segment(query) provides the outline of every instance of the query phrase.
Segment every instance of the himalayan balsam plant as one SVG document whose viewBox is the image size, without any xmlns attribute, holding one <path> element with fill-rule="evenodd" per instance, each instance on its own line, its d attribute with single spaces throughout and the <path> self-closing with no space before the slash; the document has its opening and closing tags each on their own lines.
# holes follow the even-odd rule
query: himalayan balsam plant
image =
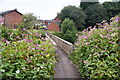
<svg viewBox="0 0 120 80">
<path fill-rule="evenodd" d="M 15 80 L 19 79 L 24 80 L 42 80 L 46 78 L 47 79 L 53 77 L 54 71 L 55 61 L 56 63 L 55 56 L 55 49 L 53 45 L 51 43 L 45 36 L 43 38 L 44 33 L 40 31 L 34 30 L 26 30 L 24 27 L 22 32 L 16 29 L 17 30 L 6 30 L 8 31 L 7 33 L 3 33 L 1 44 L 2 48 L 0 55 L 0 59 L 2 60 L 2 63 L 0 67 L 1 71 L 2 77 L 3 80 Z M 15 34 L 17 35 L 12 35 Z M 8 37 L 5 37 L 6 36 Z"/>
<path fill-rule="evenodd" d="M 70 60 L 71 58 L 76 65 L 80 73 L 83 78 L 92 79 L 109 80 L 114 80 L 119 79 L 119 73 L 118 75 L 119 69 L 119 57 L 118 42 L 119 42 L 118 35 L 118 28 L 119 18 L 117 17 L 115 17 L 111 19 L 113 20 L 110 24 L 110 25 L 104 22 L 104 23 L 97 24 L 98 28 L 94 27 L 95 28 L 90 27 L 81 32 L 77 33 L 79 34 L 78 42 L 76 42 L 76 45 L 74 53 L 71 55 L 70 56 Z"/>
</svg>

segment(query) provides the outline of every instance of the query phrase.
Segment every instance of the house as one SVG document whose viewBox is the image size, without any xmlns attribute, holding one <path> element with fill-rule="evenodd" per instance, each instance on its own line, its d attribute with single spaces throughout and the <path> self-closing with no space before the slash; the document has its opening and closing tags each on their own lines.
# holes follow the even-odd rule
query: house
<svg viewBox="0 0 120 80">
<path fill-rule="evenodd" d="M 47 30 L 52 31 L 60 31 L 60 22 L 62 21 L 58 18 L 56 18 L 52 20 L 52 22 L 47 25 Z"/>
<path fill-rule="evenodd" d="M 3 12 L 0 13 L 0 24 L 4 25 L 8 27 L 15 27 L 16 25 L 21 23 L 23 19 L 22 16 L 22 14 L 21 13 L 17 11 L 17 9 L 13 10 L 10 10 Z"/>
<path fill-rule="evenodd" d="M 46 20 L 44 21 L 46 26 L 47 26 L 53 21 L 51 20 Z"/>
</svg>

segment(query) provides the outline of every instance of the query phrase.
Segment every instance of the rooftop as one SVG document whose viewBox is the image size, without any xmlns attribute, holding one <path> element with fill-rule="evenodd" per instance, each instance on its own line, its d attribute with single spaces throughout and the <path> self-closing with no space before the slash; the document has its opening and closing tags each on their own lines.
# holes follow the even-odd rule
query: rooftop
<svg viewBox="0 0 120 80">
<path fill-rule="evenodd" d="M 16 10 L 18 9 L 13 9 L 15 10 L 9 10 L 4 12 L 0 12 L 0 15 L 4 15 L 11 12 L 15 11 L 21 15 L 23 15 L 21 13 Z"/>
</svg>

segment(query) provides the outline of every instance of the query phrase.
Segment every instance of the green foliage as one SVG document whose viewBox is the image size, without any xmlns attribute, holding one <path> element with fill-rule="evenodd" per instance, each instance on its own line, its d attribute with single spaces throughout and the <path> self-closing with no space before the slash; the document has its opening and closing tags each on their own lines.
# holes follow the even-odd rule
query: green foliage
<svg viewBox="0 0 120 80">
<path fill-rule="evenodd" d="M 53 77 L 54 71 L 55 61 L 56 63 L 55 56 L 55 49 L 54 47 L 47 38 L 43 38 L 43 36 L 44 32 L 36 30 L 28 30 L 22 29 L 26 31 L 26 33 L 21 33 L 21 35 L 18 33 L 19 35 L 11 41 L 7 40 L 10 38 L 6 38 L 2 36 L 2 42 L 0 42 L 1 44 L 2 50 L 0 54 L 1 57 L 2 54 L 2 59 L 0 56 L 2 63 L 0 67 L 2 78 L 4 80 L 15 80 L 19 79 L 24 80 L 43 80 L 47 78 L 47 79 Z M 14 33 L 15 35 L 17 30 L 12 30 L 11 28 L 11 32 L 10 35 Z M 21 36 L 22 34 L 22 37 L 19 36 Z M 6 35 L 8 35 L 7 33 Z M 17 39 L 18 37 L 18 41 Z M 20 38 L 22 39 L 19 39 Z"/>
<path fill-rule="evenodd" d="M 2 25 L 0 30 L 2 39 L 5 39 L 9 41 L 13 41 L 20 40 L 26 36 L 21 34 L 27 34 L 27 31 L 25 30 L 20 29 L 16 29 L 12 30 L 14 29 L 10 29 L 7 27 L 3 26 Z M 24 28 L 23 27 L 23 29 L 24 29 Z M 26 29 L 26 28 L 25 27 L 25 29 Z"/>
<path fill-rule="evenodd" d="M 101 4 L 94 4 L 96 5 L 92 5 L 88 7 L 85 9 L 85 13 L 87 14 L 87 18 L 85 20 L 85 25 L 86 27 L 93 26 L 97 23 L 99 23 L 104 20 L 106 20 L 106 15 L 107 17 L 105 9 Z"/>
<path fill-rule="evenodd" d="M 66 33 L 65 34 L 69 31 L 74 31 L 72 32 L 76 31 L 76 26 L 74 24 L 73 20 L 71 20 L 68 18 L 69 19 L 65 19 L 61 25 L 62 33 Z"/>
<path fill-rule="evenodd" d="M 63 35 L 61 37 L 66 40 L 72 43 L 75 43 L 77 39 L 76 32 L 77 34 L 77 30 L 75 26 L 74 27 L 74 22 L 68 18 L 69 19 L 65 19 L 61 25 L 62 33 Z"/>
<path fill-rule="evenodd" d="M 24 15 L 23 18 L 23 23 L 21 25 L 22 27 L 29 28 L 33 28 L 35 26 L 36 18 L 37 20 L 36 15 L 35 17 L 33 13 L 28 13 Z"/>
<path fill-rule="evenodd" d="M 88 6 L 100 3 L 97 1 L 99 0 L 94 1 L 96 0 L 91 1 L 93 0 L 90 1 L 92 2 L 84 2 L 84 0 L 83 1 L 81 0 L 80 6 L 84 11 Z"/>
<path fill-rule="evenodd" d="M 119 14 L 117 13 L 120 13 L 120 2 L 105 2 L 101 5 L 103 5 L 106 11 L 107 15 L 107 20 L 111 19 L 110 18 L 115 16 Z"/>
<path fill-rule="evenodd" d="M 69 18 L 74 21 L 75 25 L 79 31 L 80 29 L 81 31 L 81 28 L 83 24 L 86 17 L 85 13 L 83 12 L 81 8 L 73 6 L 67 6 L 63 8 L 59 14 L 58 12 L 58 16 L 62 21 L 66 19 L 64 18 Z"/>
<path fill-rule="evenodd" d="M 118 36 L 118 23 L 116 20 L 115 22 L 116 18 L 117 17 L 113 18 L 113 22 L 111 22 L 111 25 L 107 25 L 107 24 L 98 29 L 94 28 L 92 28 L 94 29 L 88 28 L 92 30 L 89 31 L 85 30 L 78 34 L 82 34 L 80 35 L 79 36 L 77 44 L 76 42 L 76 47 L 74 53 L 70 55 L 70 59 L 72 59 L 75 64 L 76 64 L 79 71 L 82 77 L 87 78 L 93 80 L 91 79 L 104 80 L 119 80 L 119 56 L 120 56 L 118 48 L 119 44 L 118 46 L 119 41 Z"/>
</svg>

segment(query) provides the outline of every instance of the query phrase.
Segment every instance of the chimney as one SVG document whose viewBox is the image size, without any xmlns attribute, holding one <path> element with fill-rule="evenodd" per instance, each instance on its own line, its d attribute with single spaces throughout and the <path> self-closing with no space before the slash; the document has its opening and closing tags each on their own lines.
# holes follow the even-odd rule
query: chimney
<svg viewBox="0 0 120 80">
<path fill-rule="evenodd" d="M 15 8 L 15 11 L 17 11 L 17 8 Z"/>
</svg>

